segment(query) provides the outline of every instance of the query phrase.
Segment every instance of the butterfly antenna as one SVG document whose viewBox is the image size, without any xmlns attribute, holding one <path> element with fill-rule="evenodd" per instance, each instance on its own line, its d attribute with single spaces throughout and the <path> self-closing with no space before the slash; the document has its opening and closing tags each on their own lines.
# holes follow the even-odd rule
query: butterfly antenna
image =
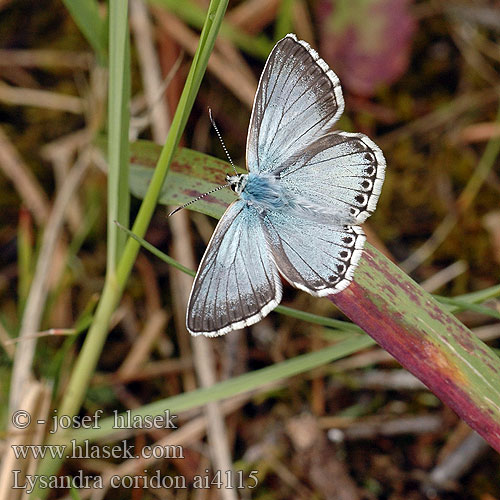
<svg viewBox="0 0 500 500">
<path fill-rule="evenodd" d="M 230 187 L 230 184 L 223 184 L 225 185 L 221 185 L 214 189 L 201 195 L 196 198 L 191 200 L 183 205 L 178 207 L 168 214 L 168 218 L 174 214 L 184 208 L 200 200 L 206 196 L 213 193 L 218 191 L 226 187 Z"/>
<path fill-rule="evenodd" d="M 218 191 L 226 187 L 230 187 L 230 183 L 226 183 L 226 184 L 218 186 L 218 187 L 210 191 L 203 194 L 192 200 L 191 200 L 183 205 L 178 207 L 168 214 L 168 218 L 174 214 L 184 208 L 200 200 L 206 196 L 213 193 Z M 221 143 L 225 153 L 236 175 L 238 175 L 236 168 L 231 158 L 216 124 L 213 118 L 211 108 L 208 108 L 210 120 L 214 128 Z"/>
<path fill-rule="evenodd" d="M 224 151 L 230 163 L 231 164 L 236 175 L 238 174 L 235 166 L 226 147 L 221 135 L 215 122 L 212 115 L 212 111 L 210 107 L 208 108 L 209 116 L 210 120 L 213 126 L 222 145 Z"/>
</svg>

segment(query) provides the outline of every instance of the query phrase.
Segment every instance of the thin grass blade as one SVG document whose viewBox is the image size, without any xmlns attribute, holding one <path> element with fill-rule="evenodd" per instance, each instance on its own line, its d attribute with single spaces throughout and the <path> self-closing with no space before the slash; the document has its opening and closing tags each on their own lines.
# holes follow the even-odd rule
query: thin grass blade
<svg viewBox="0 0 500 500">
<path fill-rule="evenodd" d="M 89 43 L 95 52 L 101 65 L 105 64 L 107 57 L 107 25 L 106 20 L 101 17 L 99 13 L 99 3 L 95 0 L 86 0 L 83 2 L 80 0 L 62 0 L 70 13 L 78 27 Z"/>
<path fill-rule="evenodd" d="M 129 218 L 130 197 L 128 188 L 129 182 L 129 146 L 128 135 L 130 115 L 129 111 L 130 91 L 130 45 L 128 29 L 128 3 L 120 0 L 110 0 L 110 56 L 108 106 L 108 127 L 109 131 L 108 154 L 108 227 L 107 250 L 107 273 L 115 273 L 117 262 L 125 245 L 126 237 L 112 222 L 116 220 L 128 228 Z"/>
</svg>

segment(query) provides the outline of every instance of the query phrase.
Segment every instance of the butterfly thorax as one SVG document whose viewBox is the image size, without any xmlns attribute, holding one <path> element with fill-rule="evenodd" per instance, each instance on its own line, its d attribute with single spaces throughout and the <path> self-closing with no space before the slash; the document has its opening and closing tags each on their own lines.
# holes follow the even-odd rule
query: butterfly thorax
<svg viewBox="0 0 500 500">
<path fill-rule="evenodd" d="M 239 174 L 232 176 L 227 175 L 226 179 L 230 185 L 231 189 L 250 205 L 252 205 L 260 211 L 271 210 L 276 210 L 284 207 L 287 203 L 284 191 L 278 180 L 274 176 L 251 173 L 247 174 Z"/>
</svg>

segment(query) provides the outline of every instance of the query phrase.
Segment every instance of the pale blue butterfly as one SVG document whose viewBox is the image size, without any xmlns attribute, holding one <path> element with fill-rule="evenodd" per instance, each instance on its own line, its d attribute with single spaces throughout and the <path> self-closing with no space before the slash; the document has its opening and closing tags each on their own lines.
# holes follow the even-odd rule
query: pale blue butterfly
<svg viewBox="0 0 500 500">
<path fill-rule="evenodd" d="M 187 314 L 187 328 L 194 335 L 217 336 L 258 322 L 279 304 L 282 296 L 282 287 L 279 273 L 294 286 L 316 296 L 335 294 L 348 287 L 362 253 L 365 237 L 360 225 L 374 211 L 384 179 L 385 159 L 380 149 L 365 135 L 331 130 L 343 111 L 344 105 L 339 78 L 307 43 L 290 34 L 277 43 L 269 56 L 259 82 L 251 117 L 247 141 L 246 160 L 249 173 L 226 176 L 230 186 L 240 198 L 231 204 L 217 225 L 199 267 L 190 296 Z"/>
</svg>

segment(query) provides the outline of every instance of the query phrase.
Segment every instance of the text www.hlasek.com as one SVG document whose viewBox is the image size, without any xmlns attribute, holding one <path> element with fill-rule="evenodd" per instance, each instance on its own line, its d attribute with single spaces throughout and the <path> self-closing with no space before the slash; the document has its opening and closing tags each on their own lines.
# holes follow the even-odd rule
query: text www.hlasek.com
<svg viewBox="0 0 500 500">
<path fill-rule="evenodd" d="M 14 454 L 17 459 L 23 459 L 30 458 L 41 459 L 47 456 L 54 459 L 81 459 L 85 458 L 98 459 L 118 459 L 122 458 L 129 459 L 136 459 L 140 458 L 149 459 L 165 459 L 184 458 L 182 445 L 146 445 L 140 448 L 136 454 L 134 445 L 128 444 L 124 439 L 120 444 L 114 445 L 92 445 L 89 441 L 85 440 L 80 444 L 74 439 L 67 445 L 63 444 L 59 445 L 11 445 Z"/>
</svg>

